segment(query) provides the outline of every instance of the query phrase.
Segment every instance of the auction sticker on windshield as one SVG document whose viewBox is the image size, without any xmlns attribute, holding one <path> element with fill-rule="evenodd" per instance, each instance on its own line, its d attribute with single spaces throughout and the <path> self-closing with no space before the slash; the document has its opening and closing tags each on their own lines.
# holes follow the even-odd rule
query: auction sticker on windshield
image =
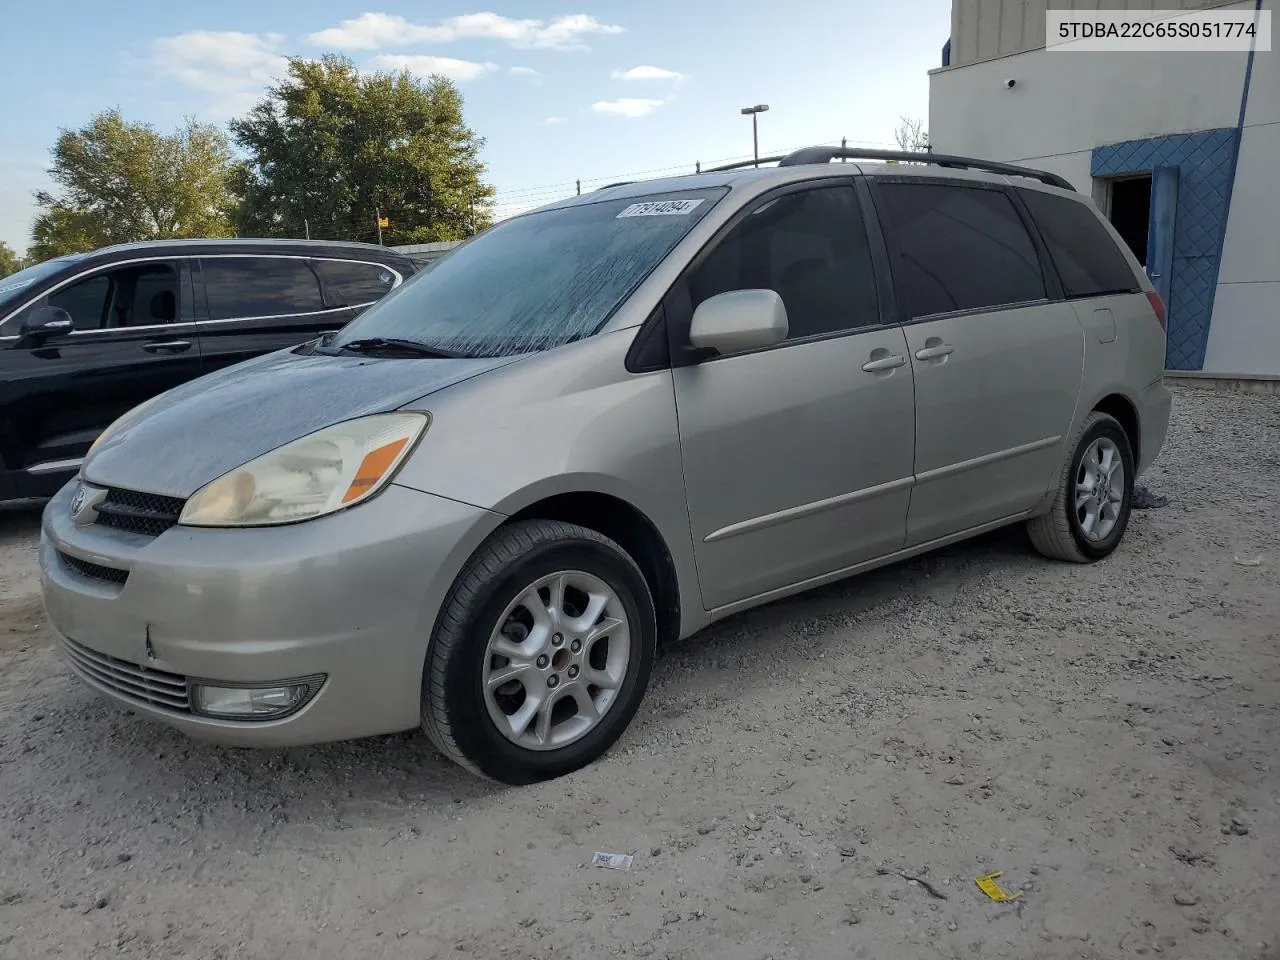
<svg viewBox="0 0 1280 960">
<path fill-rule="evenodd" d="M 703 198 L 696 199 L 685 199 L 642 202 L 629 205 L 617 214 L 616 218 L 650 216 L 686 215 L 704 202 Z"/>
</svg>

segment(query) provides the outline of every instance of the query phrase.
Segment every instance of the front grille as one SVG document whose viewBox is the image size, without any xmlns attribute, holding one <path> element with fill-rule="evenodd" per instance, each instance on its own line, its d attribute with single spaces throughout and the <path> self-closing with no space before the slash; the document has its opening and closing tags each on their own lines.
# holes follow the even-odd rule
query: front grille
<svg viewBox="0 0 1280 960">
<path fill-rule="evenodd" d="M 130 532 L 152 537 L 158 536 L 177 523 L 185 502 L 181 499 L 121 489 L 111 488 L 97 507 L 97 523 Z"/>
<path fill-rule="evenodd" d="M 82 679 L 107 688 L 129 701 L 179 713 L 191 713 L 186 677 L 146 667 L 94 651 L 68 638 L 60 638 L 69 668 Z"/>
<path fill-rule="evenodd" d="M 58 555 L 59 559 L 65 566 L 84 577 L 123 586 L 129 577 L 129 571 L 93 563 L 60 551 Z"/>
</svg>

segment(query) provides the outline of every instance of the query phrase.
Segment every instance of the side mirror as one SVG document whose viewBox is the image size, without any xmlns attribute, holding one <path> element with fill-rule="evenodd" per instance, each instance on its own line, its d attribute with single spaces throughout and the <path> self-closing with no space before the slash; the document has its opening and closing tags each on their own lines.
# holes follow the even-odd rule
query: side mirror
<svg viewBox="0 0 1280 960">
<path fill-rule="evenodd" d="M 781 298 L 775 291 L 766 289 L 749 289 L 721 293 L 702 302 L 695 310 L 690 327 L 690 343 L 696 349 L 713 349 L 721 355 L 773 345 L 786 339 L 789 328 L 786 310 Z"/>
<path fill-rule="evenodd" d="M 40 340 L 66 335 L 74 331 L 74 323 L 70 314 L 63 308 L 45 305 L 34 308 L 23 321 L 19 333 L 22 338 Z"/>
</svg>

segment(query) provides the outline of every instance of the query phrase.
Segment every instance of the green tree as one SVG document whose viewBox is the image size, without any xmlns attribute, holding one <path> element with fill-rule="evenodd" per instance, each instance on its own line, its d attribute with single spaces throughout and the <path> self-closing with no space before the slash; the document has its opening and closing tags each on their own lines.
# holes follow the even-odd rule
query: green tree
<svg viewBox="0 0 1280 960">
<path fill-rule="evenodd" d="M 23 268 L 25 264 L 23 258 L 4 242 L 0 240 L 0 278 L 10 275 Z"/>
<path fill-rule="evenodd" d="M 288 73 L 247 116 L 231 122 L 232 137 L 248 156 L 236 186 L 241 198 L 238 225 L 241 235 L 282 236 L 364 240 L 376 239 L 378 213 L 390 222 L 382 231 L 383 243 L 394 244 L 463 239 L 492 224 L 493 188 L 482 180 L 486 168 L 477 157 L 484 143 L 463 121 L 463 99 L 455 85 L 442 75 L 420 80 L 408 72 L 361 74 L 347 57 L 326 55 L 319 61 L 291 58 Z"/>
<path fill-rule="evenodd" d="M 33 227 L 30 254 L 38 260 L 115 243 L 152 239 L 230 236 L 233 198 L 229 188 L 234 168 L 228 138 L 219 128 L 190 119 L 172 134 L 160 133 L 150 125 L 126 122 L 117 110 L 97 114 L 81 130 L 62 130 L 52 150 L 53 166 L 48 172 L 60 189 L 56 195 L 41 191 L 35 197 L 42 210 Z"/>
</svg>

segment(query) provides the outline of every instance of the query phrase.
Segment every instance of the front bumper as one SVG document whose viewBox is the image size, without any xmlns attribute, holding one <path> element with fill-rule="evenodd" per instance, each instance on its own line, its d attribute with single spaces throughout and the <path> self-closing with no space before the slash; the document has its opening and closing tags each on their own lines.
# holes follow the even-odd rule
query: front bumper
<svg viewBox="0 0 1280 960">
<path fill-rule="evenodd" d="M 77 526 L 70 517 L 75 481 L 61 490 L 44 509 L 40 550 L 41 581 L 46 612 L 70 670 L 102 695 L 201 739 L 243 746 L 300 745 L 396 732 L 419 724 L 422 670 L 437 611 L 463 562 L 503 518 L 476 507 L 392 485 L 373 499 L 341 513 L 291 526 L 237 529 L 171 528 L 153 538 L 96 524 Z M 317 675 L 326 678 L 317 693 L 292 716 L 266 721 L 212 719 L 194 714 L 182 689 L 196 679 L 258 685 Z"/>
</svg>

